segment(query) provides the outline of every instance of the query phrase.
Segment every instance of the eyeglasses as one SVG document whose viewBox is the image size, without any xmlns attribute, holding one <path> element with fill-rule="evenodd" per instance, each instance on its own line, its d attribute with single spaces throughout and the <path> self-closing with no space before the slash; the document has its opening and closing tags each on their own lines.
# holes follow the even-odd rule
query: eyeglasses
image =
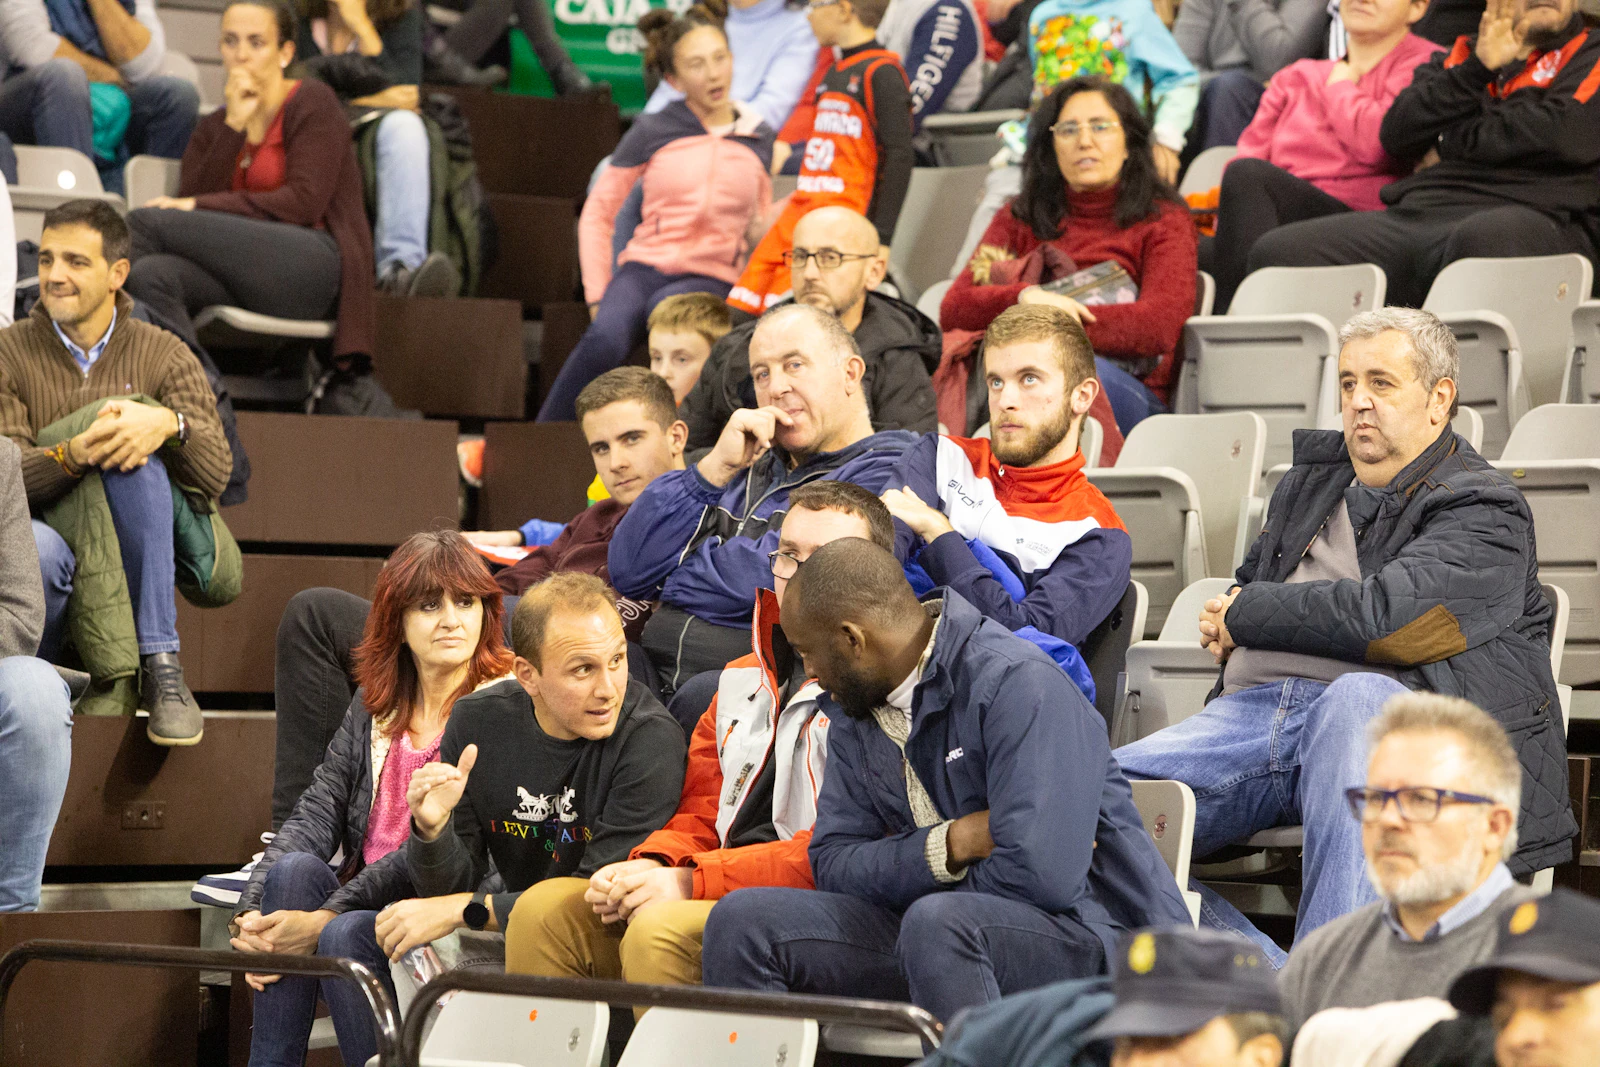
<svg viewBox="0 0 1600 1067">
<path fill-rule="evenodd" d="M 878 253 L 855 254 L 845 253 L 829 248 L 814 252 L 798 248 L 783 253 L 783 260 L 793 273 L 800 273 L 804 271 L 808 262 L 814 258 L 821 270 L 830 271 L 839 268 L 845 261 L 874 258 Z M 839 0 L 826 0 L 831 4 Z"/>
<path fill-rule="evenodd" d="M 1083 125 L 1075 121 L 1067 121 L 1059 122 L 1050 128 L 1057 138 L 1069 140 L 1077 140 L 1083 128 L 1087 128 L 1095 140 L 1103 137 L 1111 131 L 1121 127 L 1121 123 L 1117 121 L 1103 120 L 1095 120 Z"/>
<path fill-rule="evenodd" d="M 785 580 L 792 579 L 797 572 L 802 562 L 791 554 L 781 551 L 773 551 L 768 554 L 771 573 L 777 578 Z"/>
<path fill-rule="evenodd" d="M 1485 796 L 1429 787 L 1410 787 L 1394 790 L 1353 787 L 1344 791 L 1352 816 L 1362 822 L 1378 821 L 1391 799 L 1395 802 L 1401 819 L 1409 823 L 1432 823 L 1437 819 L 1443 806 L 1448 803 L 1457 804 L 1494 805 L 1497 801 Z"/>
<path fill-rule="evenodd" d="M 808 12 L 820 9 L 828 6 L 832 6 L 841 2 L 841 0 L 810 0 L 804 5 L 804 9 Z"/>
</svg>

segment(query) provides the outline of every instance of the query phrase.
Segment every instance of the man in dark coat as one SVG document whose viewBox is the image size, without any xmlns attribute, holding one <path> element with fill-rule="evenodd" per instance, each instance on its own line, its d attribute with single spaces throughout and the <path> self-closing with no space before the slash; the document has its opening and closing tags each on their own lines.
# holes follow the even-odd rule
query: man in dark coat
<svg viewBox="0 0 1600 1067">
<path fill-rule="evenodd" d="M 705 985 L 909 1000 L 947 1022 L 962 1008 L 1054 982 L 1104 973 L 1122 931 L 1191 923 L 1187 906 L 1132 802 L 1131 788 L 1110 753 L 1103 720 L 1050 658 L 947 588 L 920 605 L 893 555 L 857 537 L 822 545 L 796 572 L 785 591 L 783 631 L 809 671 L 828 691 L 828 758 L 809 855 L 817 889 L 759 888 L 736 890 L 717 903 L 706 925 L 702 962 Z"/>
<path fill-rule="evenodd" d="M 1343 432 L 1296 430 L 1293 466 L 1273 494 L 1268 520 L 1226 596 L 1208 602 L 1200 617 L 1201 640 L 1225 666 L 1203 712 L 1118 750 L 1117 757 L 1130 778 L 1185 780 L 1197 794 L 1194 854 L 1199 857 L 1272 826 L 1304 824 L 1303 884 L 1296 937 L 1376 899 L 1366 875 L 1358 825 L 1346 810 L 1342 791 L 1365 782 L 1366 726 L 1390 696 L 1413 688 L 1466 698 L 1491 714 L 1505 730 L 1524 767 L 1518 852 L 1507 862 L 1513 874 L 1527 874 L 1566 860 L 1576 828 L 1568 805 L 1564 738 L 1548 646 L 1552 611 L 1540 588 L 1532 516 L 1521 493 L 1451 429 L 1460 361 L 1450 329 L 1426 311 L 1388 308 L 1355 316 L 1341 331 L 1340 374 Z M 1217 895 L 1207 892 L 1201 919 L 1254 935 L 1280 967 L 1284 954 Z"/>
<path fill-rule="evenodd" d="M 931 377 L 941 358 L 941 332 L 936 324 L 908 303 L 875 291 L 886 275 L 888 265 L 877 253 L 878 241 L 875 228 L 863 215 L 837 205 L 811 212 L 796 225 L 793 254 L 806 253 L 806 260 L 793 263 L 794 300 L 832 314 L 854 337 L 865 365 L 863 384 L 869 403 L 873 428 L 878 431 L 902 429 L 924 434 L 938 429 Z M 680 406 L 679 416 L 690 428 L 688 451 L 691 463 L 712 447 L 735 409 L 757 407 L 747 355 L 756 320 L 740 324 L 715 344 L 696 384 Z M 840 257 L 834 264 L 829 251 Z"/>
</svg>

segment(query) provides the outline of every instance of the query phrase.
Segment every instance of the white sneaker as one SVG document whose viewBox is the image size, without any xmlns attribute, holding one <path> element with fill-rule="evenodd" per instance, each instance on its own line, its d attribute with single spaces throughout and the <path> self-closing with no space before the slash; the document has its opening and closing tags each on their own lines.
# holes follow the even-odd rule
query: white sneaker
<svg viewBox="0 0 1600 1067">
<path fill-rule="evenodd" d="M 237 871 L 203 876 L 191 890 L 191 900 L 199 904 L 230 908 L 237 906 L 256 866 L 263 857 L 263 851 L 253 854 L 252 860 Z M 264 845 L 269 844 L 276 836 L 271 832 L 264 832 L 260 839 Z"/>
</svg>

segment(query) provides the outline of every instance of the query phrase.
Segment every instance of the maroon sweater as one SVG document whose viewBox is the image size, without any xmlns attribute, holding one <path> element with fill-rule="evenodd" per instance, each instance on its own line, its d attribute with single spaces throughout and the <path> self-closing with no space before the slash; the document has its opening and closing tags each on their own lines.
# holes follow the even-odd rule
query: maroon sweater
<svg viewBox="0 0 1600 1067">
<path fill-rule="evenodd" d="M 1197 242 L 1194 226 L 1186 209 L 1175 203 L 1158 200 L 1156 214 L 1125 229 L 1117 226 L 1113 217 L 1116 189 L 1068 196 L 1068 213 L 1062 234 L 1050 243 L 1071 257 L 1081 270 L 1111 259 L 1125 268 L 1140 287 L 1139 299 L 1132 304 L 1097 306 L 1092 309 L 1097 321 L 1083 324 L 1097 355 L 1124 360 L 1156 358 L 1160 362 L 1143 380 L 1163 399 L 1176 379 L 1175 354 L 1186 319 L 1193 313 L 1197 276 Z M 975 284 L 970 267 L 959 272 L 940 307 L 943 328 L 982 331 L 1004 310 L 1014 304 L 1025 285 Z M 984 235 L 973 259 L 1023 258 L 1043 243 L 1012 214 L 1009 204 L 997 213 Z M 1004 250 L 998 257 L 984 246 Z"/>
<path fill-rule="evenodd" d="M 589 506 L 565 526 L 554 542 L 534 549 L 520 561 L 498 572 L 494 578 L 504 594 L 520 596 L 533 586 L 556 572 L 571 571 L 593 574 L 609 583 L 608 548 L 614 530 L 627 511 L 627 506 L 608 498 Z M 637 641 L 652 605 L 619 597 L 617 605 L 629 640 Z"/>
<path fill-rule="evenodd" d="M 196 207 L 326 230 L 337 244 L 341 262 L 341 281 L 334 348 L 336 358 L 375 353 L 374 252 L 364 204 L 363 184 L 345 112 L 332 90 L 319 80 L 305 79 L 283 107 L 283 131 L 287 172 L 284 184 L 270 193 L 232 192 L 232 178 L 247 135 L 227 127 L 223 108 L 198 121 L 182 161 L 179 197 L 196 197 Z"/>
</svg>

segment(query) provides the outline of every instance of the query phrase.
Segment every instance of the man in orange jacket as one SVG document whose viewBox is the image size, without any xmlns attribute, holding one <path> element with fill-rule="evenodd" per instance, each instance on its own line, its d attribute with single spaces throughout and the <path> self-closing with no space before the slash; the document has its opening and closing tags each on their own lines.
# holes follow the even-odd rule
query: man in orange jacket
<svg viewBox="0 0 1600 1067">
<path fill-rule="evenodd" d="M 818 711 L 819 687 L 790 648 L 778 624 L 778 609 L 788 580 L 818 547 L 842 537 L 863 537 L 892 552 L 895 534 L 888 510 L 871 492 L 849 482 L 821 479 L 793 491 L 777 550 L 771 555 L 774 590 L 759 590 L 752 626 L 753 653 L 732 662 L 720 674 L 716 696 L 692 733 L 684 788 L 675 817 L 633 850 L 628 860 L 603 867 L 590 878 L 551 878 L 530 888 L 507 931 L 507 971 L 512 973 L 616 979 L 653 984 L 694 984 L 700 982 L 701 933 L 714 902 L 737 889 L 757 886 L 813 888 L 807 853 L 826 761 L 827 716 Z"/>
</svg>

